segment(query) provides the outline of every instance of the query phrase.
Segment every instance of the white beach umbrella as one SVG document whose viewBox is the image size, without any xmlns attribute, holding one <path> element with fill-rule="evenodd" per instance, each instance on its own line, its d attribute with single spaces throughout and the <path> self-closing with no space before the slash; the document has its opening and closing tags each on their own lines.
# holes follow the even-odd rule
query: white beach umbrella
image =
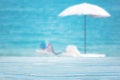
<svg viewBox="0 0 120 80">
<path fill-rule="evenodd" d="M 86 17 L 87 15 L 95 17 L 110 17 L 110 14 L 102 8 L 96 5 L 87 3 L 81 3 L 83 4 L 78 4 L 67 8 L 61 12 L 58 16 L 62 17 L 67 16 L 78 15 L 79 16 L 84 15 L 84 52 L 85 54 L 87 50 L 86 49 Z"/>
</svg>

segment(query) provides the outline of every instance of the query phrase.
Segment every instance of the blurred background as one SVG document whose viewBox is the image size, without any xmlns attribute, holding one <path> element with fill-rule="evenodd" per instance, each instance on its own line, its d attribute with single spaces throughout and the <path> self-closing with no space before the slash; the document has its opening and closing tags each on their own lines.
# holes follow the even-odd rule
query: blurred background
<svg viewBox="0 0 120 80">
<path fill-rule="evenodd" d="M 101 0 L 96 0 L 98 1 L 92 0 L 0 0 L 0 56 L 35 56 L 36 52 L 35 52 L 40 46 L 40 42 L 43 41 L 50 42 L 53 46 L 56 52 L 60 52 L 64 51 L 67 45 L 76 45 L 81 52 L 85 51 L 84 50 L 84 17 L 82 16 L 71 16 L 60 18 L 62 17 L 58 17 L 58 14 L 66 8 L 73 5 L 85 2 L 93 4 L 100 6 L 106 10 L 111 14 L 111 17 L 107 18 L 95 18 L 88 16 L 87 19 L 87 52 L 90 53 L 96 53 L 105 54 L 108 56 L 120 57 L 119 51 L 120 47 L 120 18 L 120 5 L 120 1 L 118 0 L 117 1 L 113 0 L 105 0 L 107 1 Z"/>
</svg>

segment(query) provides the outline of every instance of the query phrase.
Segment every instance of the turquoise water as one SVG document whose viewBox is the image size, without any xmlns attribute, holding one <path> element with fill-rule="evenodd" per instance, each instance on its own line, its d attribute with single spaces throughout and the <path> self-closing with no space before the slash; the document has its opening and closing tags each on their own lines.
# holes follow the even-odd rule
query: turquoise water
<svg viewBox="0 0 120 80">
<path fill-rule="evenodd" d="M 105 58 L 79 58 L 61 57 L 0 57 L 0 80 L 119 80 L 120 78 L 120 59 L 118 58 L 111 57 Z"/>
<path fill-rule="evenodd" d="M 111 14 L 111 18 L 93 18 L 88 16 L 87 19 L 87 51 L 91 53 L 91 52 L 96 53 L 102 53 L 107 55 L 108 56 L 120 56 L 119 52 L 120 44 L 120 36 L 119 38 L 120 32 L 119 33 L 120 27 L 120 13 L 120 4 L 120 0 L 115 1 L 113 0 L 84 0 L 0 0 L 0 56 L 34 56 L 35 50 L 35 49 L 39 48 L 40 41 L 44 40 L 49 41 L 52 43 L 56 52 L 60 52 L 65 50 L 66 46 L 72 44 L 77 46 L 82 53 L 83 51 L 83 45 L 84 41 L 83 30 L 83 16 L 74 16 L 61 18 L 57 16 L 61 11 L 70 6 L 73 5 L 81 3 L 86 2 L 98 5 L 104 8 Z"/>
</svg>

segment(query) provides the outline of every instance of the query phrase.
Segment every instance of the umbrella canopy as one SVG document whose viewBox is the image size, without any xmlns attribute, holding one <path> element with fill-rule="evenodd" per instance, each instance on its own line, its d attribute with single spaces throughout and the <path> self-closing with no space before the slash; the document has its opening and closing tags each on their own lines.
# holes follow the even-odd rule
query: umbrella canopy
<svg viewBox="0 0 120 80">
<path fill-rule="evenodd" d="M 66 16 L 79 15 L 77 16 L 84 15 L 85 16 L 84 19 L 84 52 L 85 54 L 87 50 L 86 49 L 86 43 L 87 45 L 86 40 L 86 35 L 87 37 L 86 29 L 86 15 L 92 16 L 95 17 L 110 17 L 110 15 L 107 11 L 100 7 L 96 5 L 87 3 L 81 3 L 83 4 L 78 4 L 67 8 L 61 12 L 58 16 L 62 17 Z"/>
<path fill-rule="evenodd" d="M 111 15 L 109 13 L 102 8 L 96 5 L 87 3 L 81 3 L 83 4 L 79 4 L 69 7 L 60 13 L 58 16 L 65 16 L 78 15 L 90 15 L 96 17 L 108 17 Z"/>
</svg>

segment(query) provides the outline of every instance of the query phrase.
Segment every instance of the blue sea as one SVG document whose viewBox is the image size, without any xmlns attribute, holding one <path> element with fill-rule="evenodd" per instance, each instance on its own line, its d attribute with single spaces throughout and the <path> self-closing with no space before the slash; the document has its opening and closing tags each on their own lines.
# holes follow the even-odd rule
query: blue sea
<svg viewBox="0 0 120 80">
<path fill-rule="evenodd" d="M 106 54 L 106 55 L 111 57 L 112 56 L 116 57 L 120 56 L 119 52 L 120 46 L 120 36 L 119 38 L 120 32 L 120 13 L 120 5 L 120 1 L 118 0 L 117 1 L 111 0 L 63 0 L 0 0 L 0 56 L 34 56 L 35 50 L 39 48 L 40 42 L 44 40 L 45 41 L 50 42 L 53 46 L 56 52 L 61 52 L 65 50 L 66 46 L 71 45 L 76 45 L 81 52 L 84 52 L 84 16 L 71 16 L 60 18 L 62 17 L 58 17 L 58 14 L 64 10 L 66 8 L 73 5 L 78 4 L 85 2 L 98 5 L 105 9 L 105 10 L 111 14 L 111 17 L 107 18 L 96 18 L 88 16 L 87 17 L 87 22 L 86 20 L 87 28 L 87 52 L 90 53 L 95 53 Z"/>
</svg>

